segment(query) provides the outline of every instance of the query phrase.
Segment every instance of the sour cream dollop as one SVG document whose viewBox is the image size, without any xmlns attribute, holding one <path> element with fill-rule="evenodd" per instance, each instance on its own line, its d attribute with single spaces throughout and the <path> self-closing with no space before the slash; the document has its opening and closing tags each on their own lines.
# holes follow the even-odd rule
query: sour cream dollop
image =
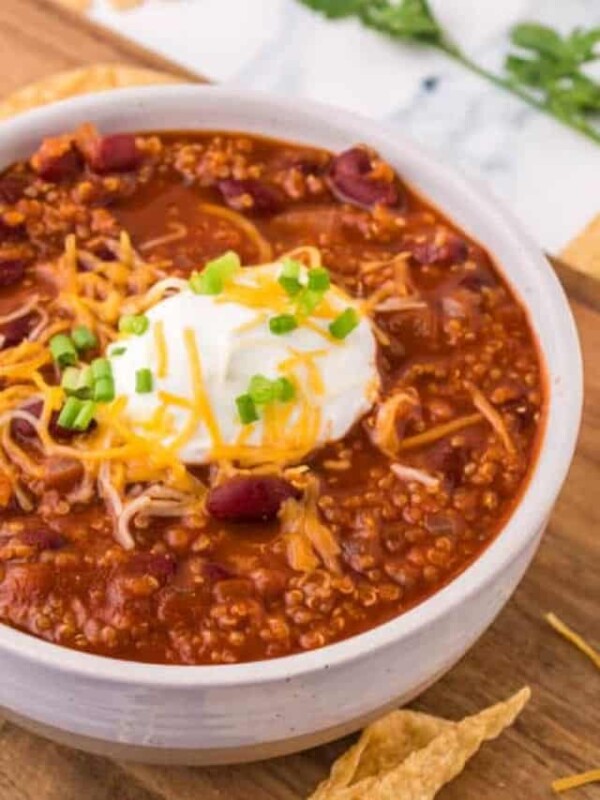
<svg viewBox="0 0 600 800">
<path fill-rule="evenodd" d="M 201 464 L 225 458 L 252 463 L 271 461 L 289 463 L 298 461 L 317 446 L 342 438 L 357 420 L 372 407 L 380 385 L 376 362 L 376 341 L 368 318 L 354 299 L 333 285 L 313 314 L 298 319 L 298 327 L 279 336 L 270 331 L 269 320 L 278 315 L 290 300 L 278 282 L 283 266 L 277 263 L 241 269 L 220 295 L 197 294 L 188 287 L 158 302 L 146 312 L 148 327 L 142 335 L 130 335 L 112 345 L 108 353 L 112 366 L 117 400 L 122 397 L 123 413 L 132 429 L 140 436 L 162 430 L 162 445 L 174 448 L 175 455 L 185 464 Z M 246 394 L 254 376 L 259 375 L 273 381 L 283 376 L 294 385 L 294 399 L 255 406 L 260 419 L 250 424 L 243 424 L 235 399 Z M 358 325 L 343 339 L 335 339 L 327 330 L 331 320 L 350 307 L 359 315 Z M 152 376 L 152 390 L 143 392 L 136 390 L 138 372 L 148 370 Z M 300 281 L 306 284 L 307 270 L 302 267 Z"/>
</svg>

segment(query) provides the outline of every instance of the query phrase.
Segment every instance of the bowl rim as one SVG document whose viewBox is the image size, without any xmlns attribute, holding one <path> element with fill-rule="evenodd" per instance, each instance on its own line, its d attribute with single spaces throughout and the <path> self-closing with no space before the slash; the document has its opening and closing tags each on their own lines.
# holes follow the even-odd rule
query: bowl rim
<svg viewBox="0 0 600 800">
<path fill-rule="evenodd" d="M 481 591 L 501 571 L 520 556 L 545 523 L 569 468 L 578 435 L 583 398 L 583 373 L 581 353 L 575 324 L 563 289 L 543 253 L 508 210 L 479 181 L 468 178 L 409 139 L 391 125 L 313 101 L 255 91 L 186 84 L 115 90 L 74 98 L 25 113 L 0 125 L 0 141 L 18 141 L 21 135 L 48 129 L 48 123 L 69 125 L 71 116 L 92 118 L 100 111 L 133 105 L 140 101 L 158 104 L 201 102 L 209 97 L 212 103 L 231 104 L 240 103 L 259 108 L 266 115 L 302 114 L 307 123 L 327 120 L 334 114 L 336 126 L 359 132 L 361 141 L 388 139 L 395 149 L 401 146 L 407 159 L 436 174 L 466 201 L 476 205 L 521 255 L 520 270 L 530 270 L 544 296 L 544 314 L 555 321 L 550 341 L 540 334 L 527 299 L 515 289 L 537 335 L 542 359 L 546 362 L 551 351 L 569 391 L 556 394 L 554 385 L 548 385 L 549 397 L 546 420 L 533 471 L 515 509 L 493 541 L 464 571 L 428 598 L 397 617 L 363 633 L 316 650 L 275 659 L 228 665 L 169 665 L 134 662 L 77 651 L 45 641 L 0 623 L 0 651 L 66 674 L 105 682 L 153 688 L 194 689 L 239 686 L 289 680 L 359 660 L 413 635 Z M 520 530 L 526 531 L 520 539 L 516 532 Z"/>
</svg>

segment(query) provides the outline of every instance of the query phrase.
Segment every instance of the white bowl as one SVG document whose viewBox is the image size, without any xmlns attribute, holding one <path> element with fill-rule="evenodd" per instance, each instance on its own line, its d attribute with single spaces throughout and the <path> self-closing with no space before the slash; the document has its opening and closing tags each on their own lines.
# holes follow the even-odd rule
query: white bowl
<svg viewBox="0 0 600 800">
<path fill-rule="evenodd" d="M 579 346 L 573 319 L 558 280 L 537 246 L 523 233 L 513 217 L 484 191 L 404 138 L 400 131 L 317 103 L 216 88 L 176 86 L 118 91 L 80 98 L 31 112 L 0 126 L 0 165 L 31 154 L 42 137 L 68 131 L 86 120 L 96 123 L 103 132 L 125 131 L 203 129 L 256 132 L 338 151 L 360 141 L 372 145 L 411 183 L 491 252 L 529 312 L 547 368 L 549 403 L 545 432 L 536 465 L 520 504 L 499 536 L 467 570 L 428 600 L 394 620 L 348 640 L 314 651 L 270 661 L 236 665 L 184 667 L 130 663 L 68 650 L 0 625 L 0 707 L 29 727 L 74 746 L 125 759 L 178 763 L 224 763 L 268 757 L 310 747 L 354 730 L 387 707 L 408 701 L 446 672 L 480 636 L 507 601 L 532 558 L 572 458 L 580 420 L 582 397 L 582 372 Z"/>
</svg>

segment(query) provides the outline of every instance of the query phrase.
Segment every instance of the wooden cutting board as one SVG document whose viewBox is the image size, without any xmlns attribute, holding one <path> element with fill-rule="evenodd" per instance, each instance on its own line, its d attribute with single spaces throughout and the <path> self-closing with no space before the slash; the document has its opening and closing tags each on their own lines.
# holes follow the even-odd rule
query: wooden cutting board
<svg viewBox="0 0 600 800">
<path fill-rule="evenodd" d="M 525 683 L 533 688 L 533 699 L 515 727 L 496 742 L 488 745 L 469 765 L 465 772 L 439 795 L 440 800 L 540 800 L 553 797 L 549 784 L 554 777 L 600 766 L 600 676 L 591 664 L 558 636 L 543 621 L 543 613 L 551 609 L 592 641 L 600 644 L 600 283 L 565 266 L 555 265 L 569 295 L 582 340 L 586 370 L 586 407 L 577 455 L 540 550 L 524 581 L 494 625 L 453 671 L 418 699 L 414 707 L 439 715 L 461 717 L 508 695 Z M 349 745 L 351 738 L 294 756 L 247 766 L 219 768 L 157 768 L 116 762 L 59 747 L 0 719 L 0 800 L 262 800 L 299 800 L 306 797 L 328 770 L 332 760 Z M 183 73 L 180 69 L 153 54 L 43 0 L 0 0 L 0 97 L 22 85 L 54 72 L 93 62 L 116 61 Z M 594 785 L 570 793 L 574 800 L 598 800 L 600 787 Z"/>
</svg>

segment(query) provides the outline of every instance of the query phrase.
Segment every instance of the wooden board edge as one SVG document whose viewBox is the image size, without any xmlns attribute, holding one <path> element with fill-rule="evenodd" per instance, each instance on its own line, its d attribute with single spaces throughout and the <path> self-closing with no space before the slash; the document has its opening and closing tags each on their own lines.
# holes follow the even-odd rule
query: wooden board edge
<svg viewBox="0 0 600 800">
<path fill-rule="evenodd" d="M 84 29 L 88 33 L 98 40 L 106 42 L 116 51 L 116 55 L 134 63 L 154 69 L 172 73 L 195 83 L 210 83 L 208 78 L 188 69 L 177 63 L 111 30 L 105 26 L 89 19 L 85 15 L 48 0 L 28 0 L 44 12 L 59 18 L 72 27 Z"/>
</svg>

